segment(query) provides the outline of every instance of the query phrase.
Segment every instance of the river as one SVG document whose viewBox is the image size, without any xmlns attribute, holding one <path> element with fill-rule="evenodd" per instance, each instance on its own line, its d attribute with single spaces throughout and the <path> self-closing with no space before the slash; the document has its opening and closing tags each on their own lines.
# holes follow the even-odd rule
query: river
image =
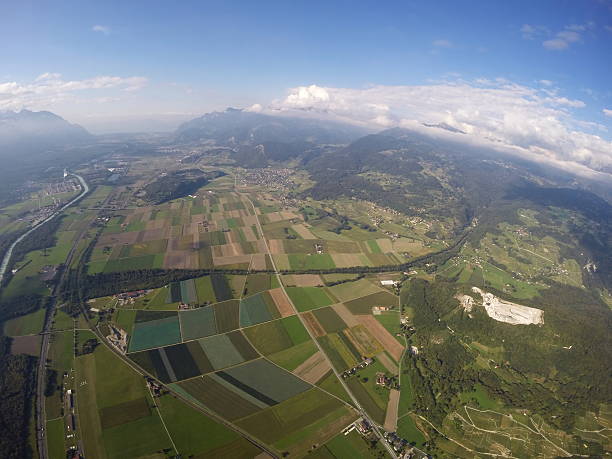
<svg viewBox="0 0 612 459">
<path fill-rule="evenodd" d="M 75 176 L 79 181 L 83 190 L 79 195 L 63 206 L 46 219 L 31 228 L 13 242 L 3 257 L 0 267 L 0 286 L 3 280 L 6 270 L 8 267 L 14 248 L 31 233 L 56 217 L 67 208 L 81 199 L 85 194 L 89 192 L 89 187 L 85 180 L 79 175 L 73 173 L 69 174 Z"/>
</svg>

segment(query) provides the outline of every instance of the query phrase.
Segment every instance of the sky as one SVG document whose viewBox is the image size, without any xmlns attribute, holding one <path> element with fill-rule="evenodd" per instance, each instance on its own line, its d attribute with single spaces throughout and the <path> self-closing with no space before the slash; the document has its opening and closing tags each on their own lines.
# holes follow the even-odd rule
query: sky
<svg viewBox="0 0 612 459">
<path fill-rule="evenodd" d="M 153 1 L 6 1 L 0 19 L 0 110 L 50 110 L 95 132 L 173 129 L 181 121 L 230 106 L 263 111 L 324 113 L 351 122 L 382 128 L 413 123 L 446 123 L 470 134 L 552 154 L 562 160 L 570 158 L 597 170 L 612 169 L 612 0 L 550 1 L 292 1 L 161 2 Z"/>
</svg>

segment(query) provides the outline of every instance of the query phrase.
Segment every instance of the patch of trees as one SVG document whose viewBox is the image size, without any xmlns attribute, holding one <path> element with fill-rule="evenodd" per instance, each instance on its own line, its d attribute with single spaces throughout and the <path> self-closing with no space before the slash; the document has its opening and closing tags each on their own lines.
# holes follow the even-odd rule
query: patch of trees
<svg viewBox="0 0 612 459">
<path fill-rule="evenodd" d="M 87 340 L 82 344 L 80 349 L 77 348 L 75 354 L 78 356 L 82 355 L 86 355 L 94 352 L 96 347 L 100 344 L 98 340 L 96 338 L 92 338 Z"/>
<path fill-rule="evenodd" d="M 57 378 L 58 374 L 56 370 L 47 367 L 45 377 L 45 388 L 44 393 L 45 397 L 49 397 L 53 395 L 58 388 Z"/>
<path fill-rule="evenodd" d="M 14 297 L 0 299 L 0 322 L 4 321 L 34 312 L 40 308 L 43 304 L 43 297 L 39 294 L 27 294 L 25 295 L 21 295 Z"/>
<path fill-rule="evenodd" d="M 199 169 L 184 169 L 175 171 L 161 177 L 144 187 L 146 194 L 146 199 L 155 204 L 159 204 L 195 193 L 200 188 L 205 185 L 211 180 L 226 175 L 223 171 L 217 171 L 205 172 Z"/>
<path fill-rule="evenodd" d="M 521 303 L 544 309 L 545 325 L 515 326 L 495 321 L 488 317 L 482 308 L 476 307 L 469 315 L 461 309 L 453 297 L 460 288 L 448 282 L 431 282 L 415 279 L 407 283 L 401 294 L 401 303 L 411 305 L 415 312 L 413 322 L 417 332 L 411 336 L 413 344 L 419 346 L 419 354 L 410 372 L 420 409 L 428 408 L 439 416 L 453 408 L 452 399 L 440 404 L 437 396 L 434 409 L 429 392 L 438 394 L 442 386 L 455 393 L 460 389 L 449 382 L 458 378 L 463 389 L 476 382 L 482 384 L 490 395 L 510 406 L 527 409 L 544 417 L 546 422 L 566 431 L 571 431 L 576 418 L 588 410 L 598 412 L 600 405 L 612 399 L 612 389 L 609 384 L 610 372 L 608 362 L 612 360 L 612 338 L 608 335 L 612 324 L 612 312 L 595 294 L 578 288 L 555 284 L 535 298 Z M 503 349 L 500 361 L 496 361 L 489 369 L 480 369 L 476 372 L 469 366 L 464 367 L 464 376 L 454 375 L 445 360 L 470 361 L 476 352 L 462 346 L 467 354 L 463 355 L 455 345 L 458 338 L 467 343 L 476 341 L 486 346 Z M 488 287 L 492 293 L 504 298 L 504 294 Z M 449 333 L 447 326 L 453 330 L 454 334 Z"/>
<path fill-rule="evenodd" d="M 359 280 L 365 277 L 365 274 L 362 273 L 357 276 L 353 278 L 342 279 L 335 281 L 328 281 L 324 282 L 325 286 L 329 287 L 346 283 L 350 282 L 354 282 Z"/>
<path fill-rule="evenodd" d="M 0 457 L 32 457 L 33 452 L 29 444 L 29 423 L 31 418 L 32 400 L 34 393 L 34 375 L 36 371 L 36 358 L 25 355 L 10 355 L 11 338 L 0 336 L 0 433 Z"/>
<path fill-rule="evenodd" d="M 92 275 L 83 276 L 82 281 L 79 287 L 81 289 L 82 299 L 87 299 L 110 295 L 115 293 L 135 290 L 157 288 L 162 287 L 170 283 L 194 278 L 217 272 L 217 273 L 234 274 L 247 274 L 249 270 L 183 270 L 143 269 L 139 270 L 108 273 L 99 273 Z"/>
</svg>

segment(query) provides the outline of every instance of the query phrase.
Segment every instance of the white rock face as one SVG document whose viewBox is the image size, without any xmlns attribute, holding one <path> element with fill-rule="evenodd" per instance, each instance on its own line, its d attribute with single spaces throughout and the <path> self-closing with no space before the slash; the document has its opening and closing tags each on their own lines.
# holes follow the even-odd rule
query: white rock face
<svg viewBox="0 0 612 459">
<path fill-rule="evenodd" d="M 484 307 L 488 315 L 493 319 L 498 321 L 516 325 L 543 324 L 543 311 L 539 309 L 504 301 L 495 296 L 491 293 L 485 292 L 476 287 L 472 287 L 472 291 L 481 295 Z"/>
<path fill-rule="evenodd" d="M 472 297 L 468 295 L 459 295 L 455 297 L 455 298 L 459 300 L 461 304 L 461 305 L 467 312 L 471 312 L 473 308 L 474 301 Z"/>
</svg>

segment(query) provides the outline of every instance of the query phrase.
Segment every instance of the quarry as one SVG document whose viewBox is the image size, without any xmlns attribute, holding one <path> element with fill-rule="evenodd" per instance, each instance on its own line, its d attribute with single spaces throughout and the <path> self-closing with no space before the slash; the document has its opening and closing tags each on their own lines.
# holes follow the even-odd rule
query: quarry
<svg viewBox="0 0 612 459">
<path fill-rule="evenodd" d="M 539 309 L 525 306 L 503 300 L 490 293 L 483 291 L 477 287 L 472 287 L 472 291 L 481 295 L 483 305 L 489 317 L 498 321 L 516 325 L 543 324 L 543 311 Z"/>
</svg>

